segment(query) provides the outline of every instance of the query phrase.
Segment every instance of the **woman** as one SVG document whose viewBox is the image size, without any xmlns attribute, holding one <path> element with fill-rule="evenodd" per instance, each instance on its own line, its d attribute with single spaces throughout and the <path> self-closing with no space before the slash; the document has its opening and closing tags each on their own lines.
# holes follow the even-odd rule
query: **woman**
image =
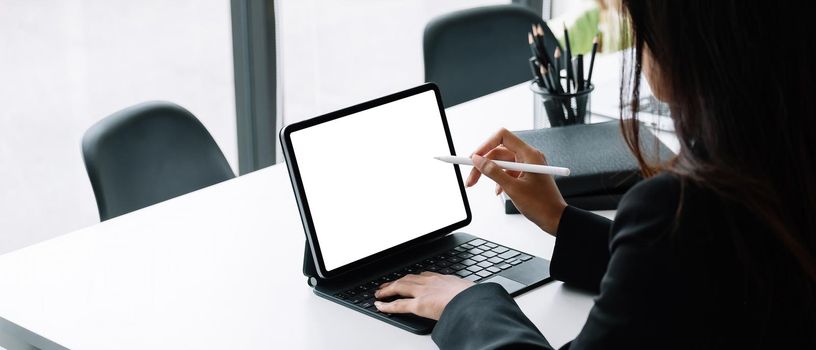
<svg viewBox="0 0 816 350">
<path fill-rule="evenodd" d="M 816 41 L 811 33 L 809 12 L 796 2 L 760 2 L 691 0 L 677 1 L 624 0 L 622 13 L 630 19 L 635 64 L 628 85 L 634 107 L 629 112 L 634 118 L 641 69 L 657 97 L 670 105 L 681 148 L 678 156 L 667 164 L 647 164 L 640 152 L 637 131 L 633 124 L 621 122 L 625 137 L 648 179 L 631 189 L 621 202 L 614 223 L 566 204 L 550 176 L 510 173 L 496 167 L 491 158 L 545 164 L 545 157 L 506 131 L 501 131 L 473 154 L 475 167 L 467 181 L 471 186 L 485 174 L 506 192 L 526 217 L 557 238 L 550 272 L 555 279 L 600 292 L 581 332 L 569 345 L 569 349 L 666 348 L 771 348 L 816 349 L 816 214 L 816 105 L 813 96 L 816 79 Z M 376 295 L 380 298 L 398 295 L 406 298 L 376 305 L 383 312 L 409 312 L 439 320 L 432 337 L 441 348 L 550 348 L 549 344 L 500 286 L 493 284 L 475 285 L 454 277 L 429 274 L 408 276 L 380 288 Z"/>
</svg>

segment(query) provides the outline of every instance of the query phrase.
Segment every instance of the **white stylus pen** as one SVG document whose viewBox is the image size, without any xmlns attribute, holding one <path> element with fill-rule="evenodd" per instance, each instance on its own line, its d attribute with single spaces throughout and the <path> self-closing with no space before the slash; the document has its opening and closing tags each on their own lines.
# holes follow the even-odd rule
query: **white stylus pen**
<svg viewBox="0 0 816 350">
<path fill-rule="evenodd" d="M 569 168 L 560 167 L 522 163 L 505 161 L 493 160 L 495 164 L 504 169 L 511 170 L 534 173 L 552 175 L 567 176 L 571 173 Z M 449 163 L 472 166 L 473 164 L 472 160 L 468 157 L 450 156 L 439 156 L 434 158 L 441 161 Z"/>
</svg>

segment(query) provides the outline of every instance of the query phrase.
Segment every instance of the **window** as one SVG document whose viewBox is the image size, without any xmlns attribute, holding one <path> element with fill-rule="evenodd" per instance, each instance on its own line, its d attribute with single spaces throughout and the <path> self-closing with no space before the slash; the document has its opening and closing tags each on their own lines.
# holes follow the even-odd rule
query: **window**
<svg viewBox="0 0 816 350">
<path fill-rule="evenodd" d="M 84 166 L 80 145 L 82 135 L 93 123 L 118 110 L 146 100 L 168 100 L 187 108 L 209 129 L 235 170 L 237 162 L 230 9 L 229 0 L 128 1 L 124 0 L 68 0 L 64 1 L 6 1 L 0 14 L 0 31 L 3 35 L 0 55 L 0 169 L 0 254 L 98 222 L 96 204 Z"/>
<path fill-rule="evenodd" d="M 424 82 L 422 39 L 425 24 L 436 16 L 462 9 L 486 5 L 509 4 L 509 0 L 413 0 L 409 1 L 353 0 L 324 1 L 314 0 L 278 0 L 278 46 L 282 69 L 281 79 L 283 106 L 283 123 L 287 124 L 309 118 L 420 84 Z"/>
</svg>

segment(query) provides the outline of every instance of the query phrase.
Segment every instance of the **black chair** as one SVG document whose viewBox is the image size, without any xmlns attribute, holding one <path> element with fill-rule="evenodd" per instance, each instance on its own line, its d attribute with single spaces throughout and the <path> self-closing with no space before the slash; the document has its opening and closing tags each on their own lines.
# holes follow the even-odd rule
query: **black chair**
<svg viewBox="0 0 816 350">
<path fill-rule="evenodd" d="M 531 24 L 541 24 L 545 32 L 546 50 L 550 57 L 558 45 L 555 37 L 539 15 L 520 5 L 500 5 L 475 8 L 456 12 L 435 18 L 426 26 L 424 34 L 424 58 L 425 80 L 439 84 L 445 107 L 458 104 L 533 79 L 528 61 L 532 54 L 528 44 L 527 33 L 531 31 Z"/>
<path fill-rule="evenodd" d="M 92 126 L 83 136 L 82 147 L 85 164 L 95 195 L 100 217 L 102 221 L 205 187 L 235 177 L 225 157 L 207 130 L 196 117 L 180 106 L 167 102 L 146 102 L 114 113 Z"/>
</svg>

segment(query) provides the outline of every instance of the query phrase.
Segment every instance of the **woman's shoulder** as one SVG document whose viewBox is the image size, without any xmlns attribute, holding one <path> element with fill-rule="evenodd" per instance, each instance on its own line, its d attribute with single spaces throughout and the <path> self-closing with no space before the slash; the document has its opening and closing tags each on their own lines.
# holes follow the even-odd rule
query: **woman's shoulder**
<svg viewBox="0 0 816 350">
<path fill-rule="evenodd" d="M 641 181 L 631 188 L 622 199 L 621 205 L 637 205 L 649 202 L 656 204 L 664 204 L 670 207 L 679 200 L 682 184 L 681 180 L 677 175 L 665 172 L 662 172 L 654 176 Z"/>
<path fill-rule="evenodd" d="M 628 234 L 638 234 L 642 238 L 646 237 L 656 239 L 665 238 L 667 233 L 678 231 L 694 231 L 702 234 L 710 228 L 721 224 L 722 200 L 712 191 L 702 188 L 691 181 L 685 180 L 678 175 L 664 172 L 640 182 L 626 193 L 619 204 L 613 228 L 613 237 L 618 236 L 624 237 Z"/>
<path fill-rule="evenodd" d="M 643 180 L 633 187 L 624 195 L 619 204 L 612 230 L 613 237 L 613 244 L 627 238 L 652 240 L 661 238 L 674 227 L 681 201 L 683 189 L 683 182 L 678 176 L 667 173 L 661 173 L 650 178 Z"/>
</svg>

